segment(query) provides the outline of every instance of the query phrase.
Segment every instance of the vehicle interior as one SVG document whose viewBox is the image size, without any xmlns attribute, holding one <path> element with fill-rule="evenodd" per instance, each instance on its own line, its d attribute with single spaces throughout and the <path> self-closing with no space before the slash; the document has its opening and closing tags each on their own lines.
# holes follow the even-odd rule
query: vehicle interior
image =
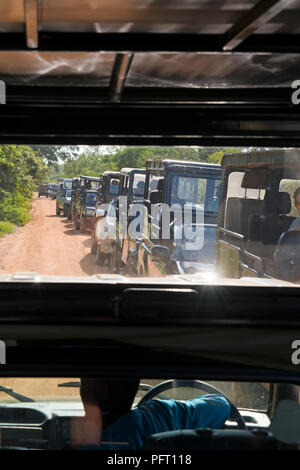
<svg viewBox="0 0 300 470">
<path fill-rule="evenodd" d="M 84 409 L 80 393 L 80 378 L 2 378 L 1 393 L 1 436 L 3 448 L 16 448 L 48 450 L 65 450 L 78 449 L 79 446 L 75 439 L 76 425 L 84 415 Z M 204 381 L 187 379 L 172 380 L 160 379 L 142 379 L 133 403 L 133 409 L 138 408 L 149 399 L 166 400 L 174 399 L 184 401 L 216 391 L 225 395 L 231 404 L 231 414 L 222 429 L 214 432 L 219 436 L 215 449 L 246 449 L 254 445 L 255 449 L 296 449 L 292 434 L 285 436 L 285 443 L 280 440 L 282 433 L 275 428 L 270 432 L 270 424 L 283 397 L 298 401 L 299 386 L 262 383 Z M 144 449 L 157 450 L 173 450 L 175 441 L 181 450 L 209 449 L 210 445 L 206 430 L 198 430 L 193 437 L 191 430 L 158 434 L 145 441 Z M 107 449 L 108 443 L 102 441 L 102 448 Z M 126 440 L 123 444 L 126 451 Z"/>
<path fill-rule="evenodd" d="M 256 153 L 248 153 L 247 157 L 243 154 L 223 157 L 224 183 L 220 214 L 219 239 L 219 250 L 218 259 L 225 256 L 224 252 L 227 248 L 239 258 L 238 266 L 234 266 L 231 259 L 230 263 L 237 275 L 264 277 L 274 277 L 288 281 L 297 282 L 300 278 L 298 257 L 300 240 L 298 231 L 289 230 L 290 226 L 297 218 L 293 201 L 295 191 L 299 184 L 299 159 L 300 155 L 297 150 L 277 150 L 272 152 Z M 219 266 L 222 270 L 222 261 Z"/>
<path fill-rule="evenodd" d="M 219 277 L 215 273 L 185 274 L 147 279 L 86 269 L 89 260 L 82 255 L 80 266 L 89 275 L 79 276 L 71 273 L 73 246 L 55 251 L 53 256 L 69 269 L 62 274 L 37 270 L 29 262 L 21 272 L 5 265 L 0 274 L 0 450 L 47 449 L 82 449 L 86 442 L 73 438 L 85 412 L 79 390 L 81 378 L 140 379 L 140 386 L 132 407 L 141 406 L 140 400 L 188 400 L 205 393 L 225 394 L 230 404 L 230 417 L 220 429 L 178 429 L 148 436 L 142 448 L 151 452 L 207 450 L 298 450 L 300 441 L 299 308 L 299 250 L 291 256 L 290 246 L 299 248 L 297 231 L 286 240 L 280 238 L 297 216 L 293 202 L 293 191 L 299 182 L 298 154 L 293 168 L 284 155 L 283 164 L 264 161 L 266 150 L 300 149 L 300 117 L 298 103 L 300 46 L 299 31 L 300 0 L 149 0 L 39 0 L 0 0 L 0 145 L 137 147 L 180 148 L 184 159 L 184 149 L 209 147 L 226 155 L 234 145 L 241 152 L 260 150 L 252 167 L 245 162 L 234 168 L 223 166 L 216 260 L 226 266 Z M 9 250 L 18 249 L 18 259 L 27 250 L 34 259 L 42 258 L 44 252 L 33 253 L 30 243 L 16 246 L 12 243 L 0 252 L 2 259 Z M 243 173 L 238 194 L 227 194 L 227 185 L 231 173 Z M 271 240 L 265 238 L 265 226 L 275 226 Z M 66 223 L 62 217 L 56 225 Z"/>
</svg>

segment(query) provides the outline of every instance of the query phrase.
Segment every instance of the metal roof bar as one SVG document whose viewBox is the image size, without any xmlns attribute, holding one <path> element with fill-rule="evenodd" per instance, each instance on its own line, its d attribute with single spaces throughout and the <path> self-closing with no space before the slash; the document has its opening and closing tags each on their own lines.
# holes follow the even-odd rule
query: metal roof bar
<svg viewBox="0 0 300 470">
<path fill-rule="evenodd" d="M 115 102 L 120 101 L 122 92 L 125 85 L 126 81 L 134 55 L 135 54 L 117 54 L 115 60 L 111 76 L 110 85 L 110 99 Z"/>
<path fill-rule="evenodd" d="M 267 22 L 279 13 L 290 4 L 293 0 L 260 0 L 255 6 L 244 15 L 240 19 L 237 23 L 233 25 L 225 35 L 226 41 L 223 47 L 223 51 L 231 51 L 234 49 L 262 25 Z"/>
<path fill-rule="evenodd" d="M 223 47 L 226 42 L 224 35 L 186 34 L 170 33 L 166 34 L 154 33 L 74 33 L 47 32 L 40 31 L 38 49 L 47 52 L 107 52 L 127 54 L 138 52 L 202 53 L 238 54 L 243 53 L 296 53 L 300 53 L 300 34 L 254 34 L 241 43 L 236 52 L 224 51 Z M 24 33 L 0 33 L 0 52 L 17 51 L 30 51 L 24 46 Z"/>
<path fill-rule="evenodd" d="M 60 143 L 72 142 L 78 145 L 84 143 L 104 145 L 108 142 L 117 144 L 130 141 L 135 145 L 139 145 L 142 141 L 160 144 L 172 141 L 183 142 L 198 142 L 191 145 L 207 145 L 208 140 L 215 147 L 214 141 L 222 145 L 233 145 L 239 139 L 243 145 L 253 144 L 257 146 L 259 142 L 273 146 L 286 145 L 291 147 L 300 145 L 300 118 L 298 109 L 289 105 L 273 107 L 261 106 L 224 106 L 158 105 L 144 106 L 115 104 L 110 103 L 96 108 L 89 106 L 42 106 L 38 107 L 5 105 L 0 106 L 0 123 L 1 129 L 0 142 L 19 143 Z"/>
<path fill-rule="evenodd" d="M 38 48 L 39 21 L 39 0 L 24 0 L 25 19 L 26 31 L 26 39 L 27 47 L 32 49 L 33 48 Z"/>
<path fill-rule="evenodd" d="M 232 104 L 241 105 L 245 104 L 286 105 L 291 106 L 291 88 L 285 87 L 261 87 L 231 88 L 227 89 L 221 88 L 184 88 L 134 87 L 126 86 L 122 94 L 122 103 L 137 103 L 142 104 L 161 103 L 179 103 L 206 104 L 221 104 L 228 105 Z M 7 85 L 7 104 L 12 105 L 32 106 L 44 104 L 61 105 L 85 104 L 95 106 L 100 104 L 109 102 L 109 95 L 107 87 L 95 87 L 65 86 L 57 87 L 41 85 L 35 88 L 22 85 Z"/>
</svg>

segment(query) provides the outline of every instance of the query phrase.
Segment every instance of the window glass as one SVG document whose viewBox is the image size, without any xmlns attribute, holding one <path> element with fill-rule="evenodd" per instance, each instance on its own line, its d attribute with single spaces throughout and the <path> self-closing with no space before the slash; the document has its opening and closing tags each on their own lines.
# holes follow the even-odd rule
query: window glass
<svg viewBox="0 0 300 470">
<path fill-rule="evenodd" d="M 86 199 L 85 201 L 86 205 L 92 205 L 92 206 L 96 204 L 97 194 L 95 193 L 87 193 L 86 195 Z"/>
<path fill-rule="evenodd" d="M 242 148 L 238 149 L 185 147 L 183 152 L 181 147 L 125 147 L 115 148 L 80 146 L 80 152 L 72 154 L 72 147 L 64 147 L 64 156 L 55 168 L 47 159 L 49 154 L 46 145 L 44 153 L 36 153 L 34 147 L 1 145 L 0 150 L 0 243 L 1 261 L 0 274 L 11 275 L 15 272 L 36 272 L 41 275 L 74 276 L 91 276 L 95 274 L 126 274 L 125 283 L 130 276 L 158 278 L 188 274 L 198 276 L 200 282 L 211 282 L 213 272 L 215 279 L 229 278 L 239 285 L 253 278 L 264 279 L 265 284 L 288 282 L 297 286 L 300 282 L 300 190 L 295 193 L 300 186 L 300 149 L 260 149 Z M 101 190 L 96 176 L 108 171 L 120 171 L 121 196 L 129 196 L 126 204 L 119 211 L 119 199 L 114 226 L 116 231 L 110 231 L 102 260 L 94 240 L 94 221 L 82 220 L 82 198 L 86 192 L 75 191 L 68 208 L 63 198 L 79 178 L 81 189 L 98 191 L 99 200 L 109 203 L 117 194 L 119 178 L 111 178 L 110 185 L 102 184 L 106 178 L 101 177 Z M 51 192 L 38 196 L 41 185 L 49 185 L 58 184 L 57 196 Z M 71 253 L 69 263 L 61 263 L 56 251 Z M 32 252 L 17 252 L 13 246 L 32 246 Z M 86 200 L 88 205 L 95 205 L 96 194 Z M 64 216 L 68 228 L 58 220 Z M 143 210 L 136 205 L 131 207 L 133 203 L 144 204 Z M 112 249 L 115 245 L 121 246 L 117 253 Z M 144 194 L 146 180 L 148 193 Z M 135 171 L 145 171 L 146 175 Z M 41 236 L 36 236 L 37 228 Z"/>
<path fill-rule="evenodd" d="M 279 191 L 283 192 L 287 192 L 289 194 L 291 202 L 291 211 L 287 214 L 294 217 L 298 217 L 298 213 L 294 203 L 295 202 L 294 198 L 295 190 L 296 192 L 299 187 L 300 189 L 300 179 L 298 180 L 286 179 L 282 179 L 280 182 L 280 186 Z"/>
<path fill-rule="evenodd" d="M 64 186 L 65 184 L 65 188 L 70 189 L 72 188 L 72 181 L 65 181 Z"/>
<path fill-rule="evenodd" d="M 269 431 L 281 444 L 291 438 L 291 430 L 297 445 L 300 434 L 300 428 L 297 419 L 299 412 L 299 387 L 290 383 L 283 384 L 263 382 L 217 381 L 209 380 L 202 381 L 197 378 L 179 381 L 168 377 L 162 378 L 123 379 L 75 378 L 0 378 L 0 420 L 1 446 L 7 448 L 21 447 L 27 449 L 79 449 L 84 447 L 88 440 L 93 439 L 96 447 L 105 450 L 108 442 L 111 446 L 110 450 L 121 450 L 125 444 L 135 442 L 135 450 L 141 449 L 144 443 L 155 431 L 160 432 L 189 429 L 201 429 L 200 421 L 207 420 L 206 413 L 200 413 L 204 402 L 210 405 L 210 423 L 204 428 L 215 429 L 221 428 L 225 431 L 230 431 L 227 436 L 229 446 L 232 439 L 232 429 L 238 429 L 239 424 L 230 413 L 229 399 L 247 425 L 248 434 L 255 430 L 254 437 L 259 433 L 260 439 Z M 279 388 L 282 393 L 293 395 L 288 408 L 284 406 L 286 400 L 280 397 Z M 150 419 L 135 419 L 141 412 Z M 122 388 L 122 408 L 117 399 L 120 393 Z M 193 414 L 188 409 L 185 404 L 193 406 Z M 275 412 L 282 406 L 280 417 Z M 139 408 L 140 401 L 144 400 L 143 408 Z M 194 412 L 198 409 L 197 420 Z M 290 428 L 285 425 L 288 420 Z M 135 426 L 131 426 L 134 418 Z"/>
<path fill-rule="evenodd" d="M 144 195 L 145 183 L 145 175 L 143 174 L 137 174 L 137 172 L 134 176 L 133 183 L 133 192 L 134 196 L 141 197 L 145 196 Z"/>
</svg>

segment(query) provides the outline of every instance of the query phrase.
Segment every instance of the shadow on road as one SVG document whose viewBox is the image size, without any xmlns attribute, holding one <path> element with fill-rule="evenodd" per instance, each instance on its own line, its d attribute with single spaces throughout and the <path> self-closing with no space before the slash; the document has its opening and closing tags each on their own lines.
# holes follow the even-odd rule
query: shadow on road
<svg viewBox="0 0 300 470">
<path fill-rule="evenodd" d="M 85 240 L 81 243 L 84 245 L 84 246 L 90 248 L 91 246 L 91 238 L 89 238 Z"/>
<path fill-rule="evenodd" d="M 66 230 L 63 232 L 67 235 L 77 235 L 81 232 L 78 231 L 74 228 Z"/>
<path fill-rule="evenodd" d="M 65 228 L 69 228 L 74 227 L 74 223 L 70 222 L 64 222 L 65 226 Z"/>
<path fill-rule="evenodd" d="M 80 261 L 80 266 L 83 271 L 88 275 L 99 274 L 108 274 L 109 270 L 108 266 L 100 266 L 96 264 L 94 255 L 88 254 Z"/>
</svg>

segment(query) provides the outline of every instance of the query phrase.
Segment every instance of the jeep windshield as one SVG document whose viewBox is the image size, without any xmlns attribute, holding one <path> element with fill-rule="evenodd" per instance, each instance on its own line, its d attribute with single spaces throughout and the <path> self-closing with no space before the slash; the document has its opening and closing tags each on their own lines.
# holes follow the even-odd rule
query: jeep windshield
<svg viewBox="0 0 300 470">
<path fill-rule="evenodd" d="M 206 178 L 203 176 L 184 176 L 176 175 L 171 178 L 170 199 L 170 204 L 176 204 L 192 206 L 205 212 L 213 212 L 217 214 L 218 210 L 220 183 L 221 183 L 220 179 Z"/>
<path fill-rule="evenodd" d="M 97 198 L 97 194 L 95 193 L 91 193 L 87 192 L 85 200 L 85 205 L 88 206 L 95 206 Z"/>
<path fill-rule="evenodd" d="M 239 148 L 179 147 L 130 147 L 112 148 L 97 146 L 65 147 L 62 155 L 58 146 L 52 148 L 60 157 L 58 166 L 54 168 L 46 146 L 39 146 L 38 154 L 34 147 L 2 145 L 0 149 L 6 160 L 2 165 L 0 204 L 1 231 L 0 248 L 2 253 L 1 274 L 10 275 L 20 272 L 30 272 L 42 275 L 100 276 L 110 274 L 121 276 L 125 282 L 135 279 L 166 278 L 170 275 L 194 274 L 201 284 L 214 273 L 215 282 L 230 279 L 237 284 L 254 282 L 254 278 L 261 278 L 267 286 L 269 281 L 297 286 L 300 280 L 299 255 L 300 153 L 297 149 L 280 150 Z M 48 177 L 51 182 L 56 177 L 58 186 L 57 199 L 38 197 L 42 187 L 49 188 L 44 182 Z M 106 215 L 112 195 L 117 202 L 116 211 L 110 219 L 109 230 L 100 214 Z M 108 187 L 101 186 L 101 193 L 86 188 L 98 188 L 101 174 L 106 175 L 110 170 L 112 175 Z M 60 262 L 55 250 L 69 251 L 73 247 L 67 264 Z M 136 160 L 136 168 L 122 167 L 129 153 Z M 73 191 L 71 204 L 69 200 L 72 184 L 81 177 L 81 186 Z M 83 207 L 97 205 L 98 212 L 86 214 Z M 32 246 L 32 251 L 15 251 L 17 245 Z M 20 154 L 24 160 L 20 169 L 15 161 Z M 157 155 L 154 159 L 146 160 L 149 153 Z M 81 175 L 83 158 L 85 176 Z M 118 170 L 122 176 L 118 187 Z M 210 273 L 205 279 L 205 272 Z"/>
<path fill-rule="evenodd" d="M 13 448 L 20 446 L 26 449 L 50 449 L 54 450 L 82 448 L 82 442 L 79 436 L 85 413 L 84 408 L 87 406 L 80 391 L 82 380 L 78 378 L 16 378 L 0 378 L 0 405 L 2 410 L 0 420 L 1 442 L 3 448 Z M 274 400 L 274 391 L 278 385 L 267 383 L 225 382 L 215 381 L 201 382 L 197 379 L 191 380 L 179 380 L 142 378 L 133 397 L 132 404 L 132 410 L 137 409 L 150 393 L 159 401 L 172 400 L 183 403 L 187 400 L 192 400 L 205 395 L 208 387 L 213 387 L 239 407 L 240 413 L 249 430 L 258 430 L 264 434 L 270 425 L 269 411 Z M 241 424 L 235 422 L 235 418 L 231 417 L 226 422 L 224 428 L 235 429 Z M 116 448 L 123 449 L 120 443 L 111 443 Z M 97 383 L 97 379 L 84 379 L 86 384 L 88 381 Z M 116 386 L 121 382 L 116 379 Z M 104 414 L 103 423 L 107 420 Z M 102 442 L 104 449 L 106 442 Z"/>
<path fill-rule="evenodd" d="M 106 380 L 94 378 L 29 378 L 0 378 L 0 398 L 1 414 L 0 421 L 1 445 L 5 450 L 18 448 L 31 449 L 65 450 L 84 448 L 84 437 L 87 429 L 90 437 L 97 434 L 96 421 L 86 421 L 86 414 L 91 412 L 93 405 L 88 402 L 85 390 L 95 385 L 99 388 Z M 166 377 L 164 378 L 144 378 L 134 381 L 136 385 L 132 396 L 131 413 L 143 407 L 147 401 L 153 399 L 163 403 L 178 403 L 183 408 L 185 403 L 210 396 L 206 392 L 216 392 L 219 396 L 223 396 L 232 403 L 233 410 L 238 406 L 238 414 L 232 412 L 223 425 L 224 436 L 232 436 L 232 440 L 227 440 L 226 449 L 247 449 L 254 442 L 250 435 L 260 434 L 260 449 L 268 445 L 271 439 L 272 449 L 296 449 L 296 440 L 300 438 L 297 416 L 292 417 L 293 410 L 288 411 L 292 432 L 288 432 L 284 421 L 284 417 L 279 411 L 272 421 L 272 410 L 278 402 L 278 395 L 284 391 L 280 384 L 264 382 L 250 382 L 205 381 L 197 379 L 176 380 Z M 109 449 L 124 450 L 130 448 L 129 435 L 124 434 L 122 442 L 111 437 L 107 441 L 107 430 L 112 427 L 108 403 L 98 395 L 104 411 L 102 418 L 102 433 L 104 437 L 98 449 L 106 450 L 109 443 Z M 286 383 L 285 389 L 293 392 L 295 397 L 299 397 L 299 387 Z M 202 448 L 201 440 L 208 431 L 198 430 L 198 445 Z M 148 440 L 145 432 L 144 448 L 151 448 L 156 443 Z M 119 379 L 112 379 L 109 385 L 117 388 L 123 381 Z M 245 441 L 241 442 L 234 440 L 234 434 L 239 432 Z M 187 439 L 191 431 L 185 430 Z M 246 433 L 240 430 L 247 425 Z M 103 398 L 106 392 L 102 391 Z"/>
<path fill-rule="evenodd" d="M 0 404 L 15 405 L 27 407 L 23 403 L 35 403 L 34 407 L 40 407 L 46 404 L 50 409 L 53 405 L 53 411 L 59 407 L 64 408 L 67 416 L 70 409 L 69 402 L 73 402 L 81 416 L 83 409 L 80 394 L 80 378 L 0 378 Z M 228 382 L 208 381 L 208 383 L 218 388 L 231 399 L 236 402 L 240 408 L 256 411 L 266 412 L 270 398 L 270 384 L 264 383 Z M 202 395 L 204 391 L 197 391 L 193 386 L 185 386 L 182 384 L 179 388 L 174 386 L 157 397 L 160 399 L 171 399 L 184 400 Z M 134 400 L 133 407 L 136 406 L 140 398 L 153 387 L 169 379 L 166 378 L 155 379 L 147 378 L 142 378 L 140 381 L 141 384 Z"/>
<path fill-rule="evenodd" d="M 200 262 L 205 264 L 199 266 L 194 265 L 194 273 L 196 273 L 198 268 L 204 271 L 211 272 L 213 268 L 211 261 L 213 259 L 216 241 L 216 224 L 206 223 L 208 224 L 201 223 L 203 224 L 190 224 L 187 226 L 182 226 L 178 228 L 178 232 L 181 231 L 182 233 L 178 234 L 178 239 L 175 240 L 176 248 L 175 257 L 176 261 L 184 261 L 192 263 Z"/>
</svg>

